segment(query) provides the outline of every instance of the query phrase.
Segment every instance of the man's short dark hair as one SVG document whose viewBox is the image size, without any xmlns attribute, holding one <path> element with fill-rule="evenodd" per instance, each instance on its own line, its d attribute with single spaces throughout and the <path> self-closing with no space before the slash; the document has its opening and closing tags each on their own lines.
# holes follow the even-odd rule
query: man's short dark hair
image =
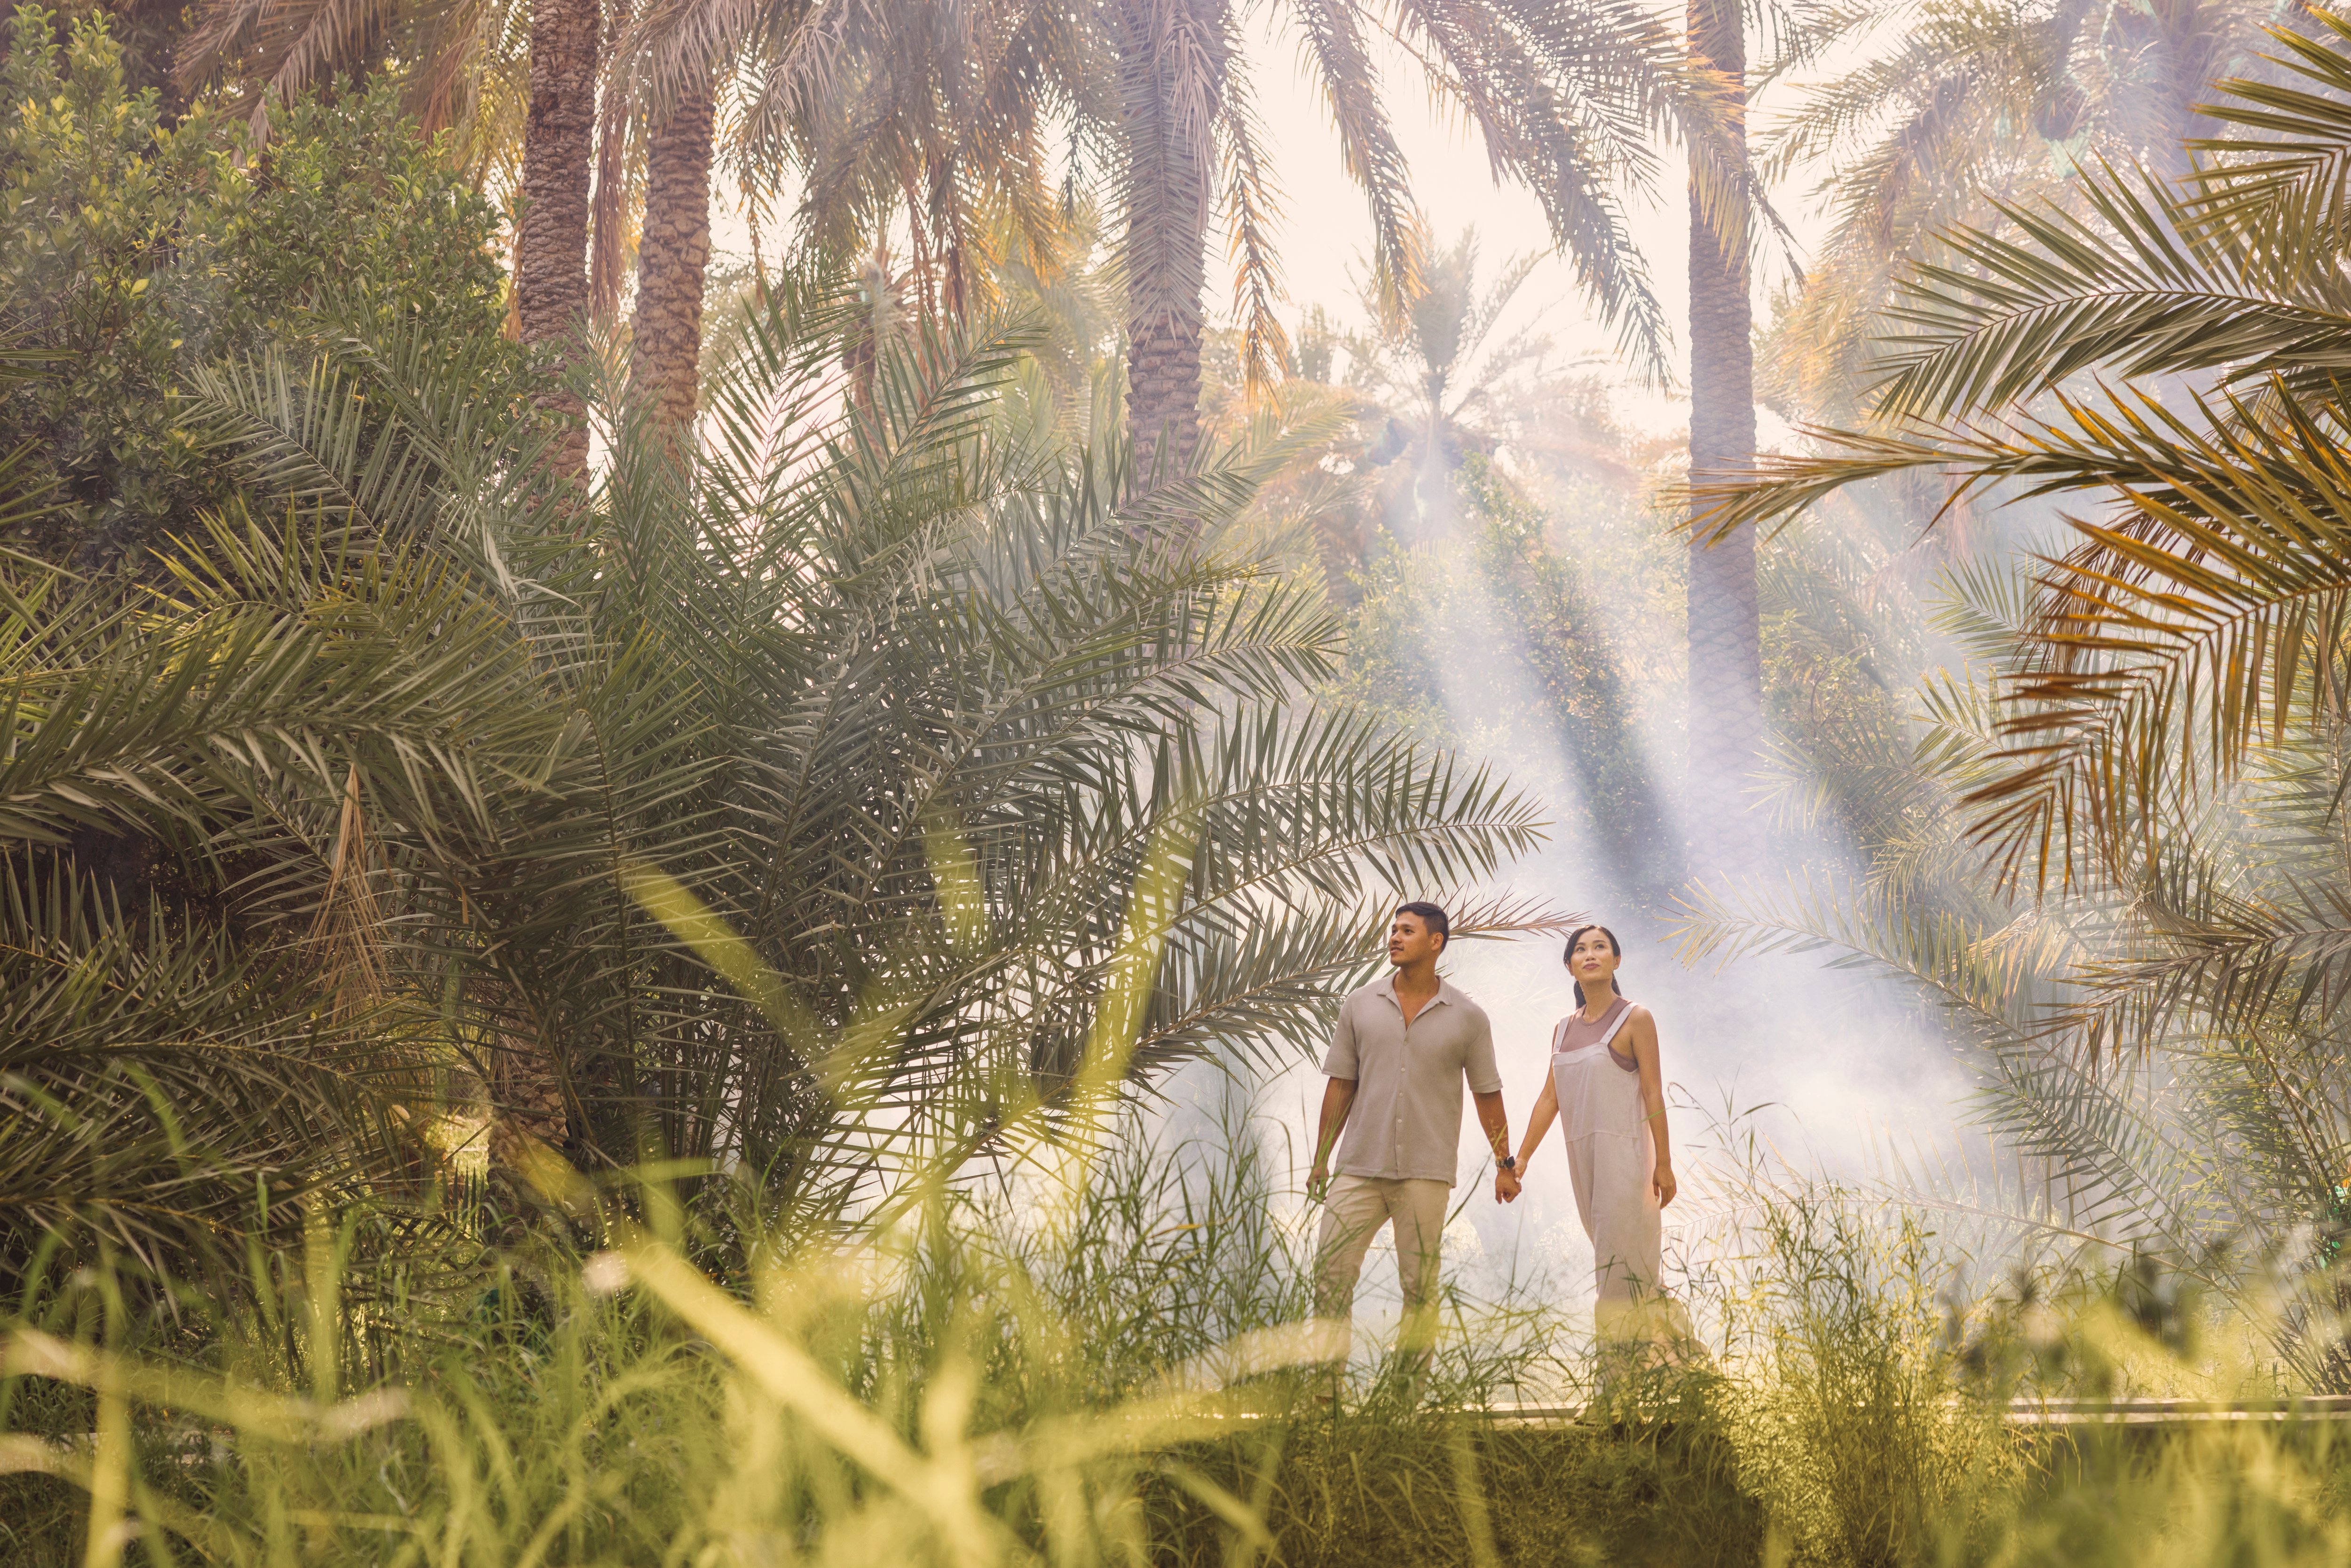
<svg viewBox="0 0 2351 1568">
<path fill-rule="evenodd" d="M 1426 928 L 1433 932 L 1449 945 L 1449 922 L 1446 911 L 1437 904 L 1422 901 L 1414 901 L 1401 904 L 1395 913 L 1398 915 L 1410 914 L 1418 917 Z"/>
</svg>

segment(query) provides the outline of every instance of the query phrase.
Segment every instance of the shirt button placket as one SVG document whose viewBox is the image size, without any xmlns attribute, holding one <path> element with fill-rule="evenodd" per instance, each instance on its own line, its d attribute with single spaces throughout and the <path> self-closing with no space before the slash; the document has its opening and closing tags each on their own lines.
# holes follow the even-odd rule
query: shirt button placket
<svg viewBox="0 0 2351 1568">
<path fill-rule="evenodd" d="M 1402 1058 L 1399 1063 L 1398 1088 L 1395 1102 L 1395 1114 L 1391 1167 L 1403 1176 L 1403 1133 L 1405 1118 L 1405 1087 L 1408 1080 L 1409 1020 L 1405 1020 L 1401 1030 Z"/>
</svg>

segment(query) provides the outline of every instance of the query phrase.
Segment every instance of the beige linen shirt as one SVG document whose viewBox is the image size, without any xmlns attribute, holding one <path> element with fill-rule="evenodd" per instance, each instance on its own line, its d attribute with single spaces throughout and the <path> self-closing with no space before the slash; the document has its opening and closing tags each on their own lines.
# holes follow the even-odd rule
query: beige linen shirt
<svg viewBox="0 0 2351 1568">
<path fill-rule="evenodd" d="M 1354 1081 L 1357 1087 L 1334 1166 L 1337 1173 L 1377 1178 L 1430 1179 L 1454 1183 L 1463 1115 L 1462 1083 L 1479 1093 L 1497 1092 L 1502 1086 L 1495 1059 L 1489 1022 L 1482 1008 L 1442 978 L 1437 994 L 1406 1025 L 1391 975 L 1353 992 L 1343 1004 L 1322 1070 L 1328 1077 Z"/>
</svg>

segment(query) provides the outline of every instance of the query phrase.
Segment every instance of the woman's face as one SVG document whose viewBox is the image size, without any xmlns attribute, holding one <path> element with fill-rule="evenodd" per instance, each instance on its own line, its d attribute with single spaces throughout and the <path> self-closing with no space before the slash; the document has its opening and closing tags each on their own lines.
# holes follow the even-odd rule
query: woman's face
<svg viewBox="0 0 2351 1568">
<path fill-rule="evenodd" d="M 1598 929 L 1583 932 L 1578 938 L 1569 961 L 1570 975 L 1579 983 L 1588 985 L 1596 980 L 1612 980 L 1621 960 L 1613 950 L 1608 936 Z"/>
</svg>

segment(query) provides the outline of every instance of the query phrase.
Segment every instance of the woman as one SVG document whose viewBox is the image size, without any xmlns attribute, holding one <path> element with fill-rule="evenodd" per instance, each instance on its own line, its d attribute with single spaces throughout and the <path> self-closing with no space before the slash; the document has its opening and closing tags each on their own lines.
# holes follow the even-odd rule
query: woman
<svg viewBox="0 0 2351 1568">
<path fill-rule="evenodd" d="M 1617 939 L 1605 927 L 1586 925 L 1570 936 L 1562 961 L 1573 977 L 1578 1010 L 1561 1020 L 1552 1036 L 1552 1070 L 1531 1115 L 1514 1166 L 1497 1174 L 1497 1198 L 1514 1201 L 1532 1155 L 1554 1120 L 1562 1122 L 1579 1216 L 1593 1248 L 1601 1334 L 1641 1336 L 1652 1314 L 1640 1308 L 1647 1301 L 1671 1311 L 1663 1300 L 1660 1211 L 1677 1194 L 1667 1136 L 1656 1028 L 1651 1013 L 1618 994 L 1614 981 L 1623 956 Z M 1669 1330 L 1673 1319 L 1662 1316 L 1657 1327 Z"/>
</svg>

